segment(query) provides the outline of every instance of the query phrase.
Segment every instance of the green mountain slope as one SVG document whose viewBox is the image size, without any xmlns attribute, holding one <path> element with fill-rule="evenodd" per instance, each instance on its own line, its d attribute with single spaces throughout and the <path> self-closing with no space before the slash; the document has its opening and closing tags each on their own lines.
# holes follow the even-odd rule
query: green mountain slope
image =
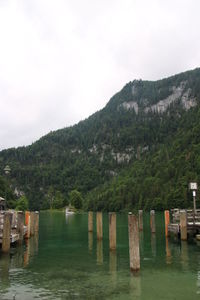
<svg viewBox="0 0 200 300">
<path fill-rule="evenodd" d="M 200 96 L 200 69 L 196 69 L 155 82 L 138 80 L 128 83 L 122 90 L 112 97 L 105 108 L 85 120 L 74 126 L 49 133 L 31 146 L 5 150 L 0 152 L 0 168 L 9 163 L 12 170 L 12 184 L 29 195 L 31 208 L 44 208 L 48 206 L 46 196 L 50 188 L 61 192 L 66 199 L 70 191 L 77 188 L 87 199 L 84 204 L 85 208 L 90 207 L 117 210 L 136 206 L 157 207 L 172 206 L 186 201 L 188 179 L 198 179 L 198 168 L 191 163 L 191 157 L 195 156 L 192 160 L 198 161 L 198 151 L 194 146 L 198 148 L 198 123 Z"/>
<path fill-rule="evenodd" d="M 191 110 L 191 111 L 184 115 L 175 134 L 167 137 L 163 143 L 158 146 L 156 150 L 142 156 L 142 158 L 123 171 L 119 176 L 90 192 L 87 196 L 87 209 L 117 211 L 125 209 L 129 210 L 133 208 L 142 209 L 156 209 L 160 210 L 169 208 L 180 207 L 180 208 L 193 207 L 191 191 L 188 191 L 188 183 L 192 181 L 200 182 L 200 108 Z M 200 207 L 198 200 L 197 202 L 198 207 Z"/>
</svg>

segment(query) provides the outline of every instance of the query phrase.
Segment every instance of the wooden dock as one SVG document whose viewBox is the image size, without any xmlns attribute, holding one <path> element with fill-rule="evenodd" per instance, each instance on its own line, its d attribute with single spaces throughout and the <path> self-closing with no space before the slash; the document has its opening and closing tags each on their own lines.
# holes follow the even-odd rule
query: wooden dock
<svg viewBox="0 0 200 300">
<path fill-rule="evenodd" d="M 20 236 L 20 235 L 17 228 L 18 218 L 17 214 L 18 215 L 16 211 L 9 211 L 9 212 L 11 216 L 11 226 L 10 239 L 10 243 L 14 243 L 18 241 Z M 4 219 L 5 211 L 1 211 L 3 212 L 0 212 L 0 244 L 2 244 L 3 234 Z M 23 228 L 23 235 L 24 237 L 27 232 L 27 226 L 24 225 Z"/>
<path fill-rule="evenodd" d="M 10 244 L 15 243 L 22 243 L 22 242 L 24 238 L 28 238 L 32 235 L 34 235 L 37 231 L 38 233 L 39 217 L 39 213 L 37 212 L 26 212 L 26 214 L 23 213 L 25 212 L 10 210 L 8 211 L 0 211 L 0 245 L 2 245 L 2 250 L 4 253 L 4 243 L 8 244 L 7 245 L 5 249 L 10 248 Z"/>
<path fill-rule="evenodd" d="M 190 236 L 195 236 L 195 235 L 200 233 L 200 209 L 196 209 L 195 212 L 191 209 L 184 210 L 180 209 L 171 209 L 170 213 L 171 215 L 171 221 L 168 225 L 168 229 L 169 235 L 171 234 L 175 234 L 179 236 L 181 236 L 181 213 L 184 213 L 185 215 L 186 220 L 185 221 L 186 225 L 185 226 L 187 231 L 187 235 Z"/>
</svg>

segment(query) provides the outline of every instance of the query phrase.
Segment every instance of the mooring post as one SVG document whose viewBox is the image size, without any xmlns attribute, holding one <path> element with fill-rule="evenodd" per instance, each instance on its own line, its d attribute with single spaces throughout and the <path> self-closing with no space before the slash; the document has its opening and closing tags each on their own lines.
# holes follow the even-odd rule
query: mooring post
<svg viewBox="0 0 200 300">
<path fill-rule="evenodd" d="M 97 212 L 96 216 L 97 232 L 97 239 L 99 240 L 103 238 L 103 231 L 102 216 L 102 212 Z"/>
<path fill-rule="evenodd" d="M 165 210 L 164 212 L 165 224 L 165 236 L 168 237 L 168 226 L 170 223 L 170 217 L 169 210 Z"/>
<path fill-rule="evenodd" d="M 151 210 L 150 213 L 150 220 L 151 232 L 154 233 L 156 232 L 155 219 L 155 210 Z"/>
<path fill-rule="evenodd" d="M 181 236 L 181 240 L 187 240 L 187 211 L 185 210 L 180 210 L 180 226 Z"/>
<path fill-rule="evenodd" d="M 18 243 L 21 244 L 23 240 L 24 230 L 24 213 L 22 211 L 18 211 L 17 214 L 17 231 L 19 235 L 19 238 Z"/>
<path fill-rule="evenodd" d="M 27 227 L 27 231 L 25 237 L 26 238 L 28 238 L 29 240 L 30 236 L 30 211 L 26 211 L 25 214 L 25 224 Z"/>
<path fill-rule="evenodd" d="M 139 231 L 143 231 L 143 210 L 139 210 Z"/>
<path fill-rule="evenodd" d="M 35 225 L 35 213 L 34 212 L 30 212 L 30 236 L 33 236 L 34 235 Z"/>
<path fill-rule="evenodd" d="M 94 212 L 90 211 L 88 213 L 88 231 L 91 232 L 93 231 L 93 213 Z"/>
<path fill-rule="evenodd" d="M 109 246 L 110 250 L 115 250 L 116 248 L 116 213 L 114 212 L 110 212 L 109 215 Z"/>
<path fill-rule="evenodd" d="M 10 243 L 11 227 L 11 222 L 10 213 L 5 213 L 4 218 L 3 228 L 2 245 L 2 252 L 6 253 L 9 252 L 10 248 Z"/>
<path fill-rule="evenodd" d="M 138 224 L 138 220 L 136 216 L 131 213 L 129 213 L 128 217 L 128 221 L 129 239 L 129 248 L 130 264 L 130 268 L 132 271 L 136 271 L 140 269 L 140 261 L 139 242 L 139 237 Z"/>
<path fill-rule="evenodd" d="M 35 211 L 34 216 L 34 222 L 35 220 L 34 225 L 34 232 L 37 234 L 39 230 L 39 212 L 37 211 Z"/>
</svg>

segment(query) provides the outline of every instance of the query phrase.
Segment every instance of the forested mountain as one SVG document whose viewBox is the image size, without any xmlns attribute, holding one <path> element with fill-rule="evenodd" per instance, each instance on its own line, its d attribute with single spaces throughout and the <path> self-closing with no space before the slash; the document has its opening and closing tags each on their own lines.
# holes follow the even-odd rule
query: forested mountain
<svg viewBox="0 0 200 300">
<path fill-rule="evenodd" d="M 143 207 L 148 208 L 152 207 L 159 208 L 190 205 L 190 199 L 187 189 L 189 180 L 199 180 L 200 174 L 200 127 L 199 123 L 200 109 L 200 69 L 196 69 L 154 82 L 150 81 L 135 80 L 126 84 L 122 90 L 113 96 L 105 107 L 77 125 L 50 133 L 28 147 L 22 147 L 5 150 L 0 152 L 0 166 L 2 170 L 7 163 L 11 168 L 11 182 L 16 191 L 24 191 L 30 200 L 30 208 L 38 209 L 47 208 L 49 204 L 48 198 L 50 193 L 58 193 L 67 201 L 70 191 L 75 189 L 82 193 L 84 200 L 84 208 L 111 210 L 119 210 Z"/>
</svg>

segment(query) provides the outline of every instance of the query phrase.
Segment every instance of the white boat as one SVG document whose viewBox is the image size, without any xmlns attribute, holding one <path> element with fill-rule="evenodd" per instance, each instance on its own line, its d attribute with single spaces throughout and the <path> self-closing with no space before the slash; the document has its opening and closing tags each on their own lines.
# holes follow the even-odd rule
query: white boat
<svg viewBox="0 0 200 300">
<path fill-rule="evenodd" d="M 66 216 L 67 215 L 71 215 L 75 213 L 74 212 L 69 210 L 68 206 L 65 211 Z"/>
</svg>

